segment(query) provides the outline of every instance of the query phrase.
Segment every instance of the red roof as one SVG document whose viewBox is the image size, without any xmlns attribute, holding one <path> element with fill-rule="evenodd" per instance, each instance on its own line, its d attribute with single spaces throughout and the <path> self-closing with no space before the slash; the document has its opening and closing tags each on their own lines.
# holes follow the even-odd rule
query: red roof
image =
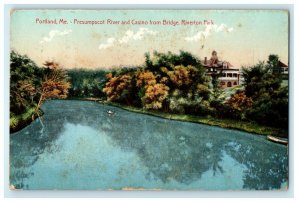
<svg viewBox="0 0 300 202">
<path fill-rule="evenodd" d="M 287 67 L 289 66 L 285 64 L 280 61 L 279 62 L 280 67 Z"/>
<path fill-rule="evenodd" d="M 204 60 L 201 61 L 201 62 L 203 66 L 209 67 L 213 66 L 212 65 L 212 61 L 211 60 L 207 60 L 207 62 L 205 65 Z M 227 62 L 223 61 L 225 62 L 218 61 L 222 64 L 219 65 L 221 65 L 225 63 L 227 64 L 228 68 L 230 68 L 235 67 L 229 62 Z M 217 64 L 215 63 L 213 63 L 213 64 Z"/>
</svg>

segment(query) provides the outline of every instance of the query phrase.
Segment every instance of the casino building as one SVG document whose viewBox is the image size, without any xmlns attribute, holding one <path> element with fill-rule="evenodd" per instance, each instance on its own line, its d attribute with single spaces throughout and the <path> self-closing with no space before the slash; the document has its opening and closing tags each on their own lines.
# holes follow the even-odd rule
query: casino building
<svg viewBox="0 0 300 202">
<path fill-rule="evenodd" d="M 217 52 L 213 51 L 210 59 L 208 60 L 206 56 L 201 62 L 204 67 L 205 67 L 206 71 L 206 75 L 212 76 L 214 75 L 218 75 L 219 82 L 221 87 L 224 88 L 228 88 L 236 86 L 241 84 L 241 79 L 242 81 L 241 74 L 239 68 L 235 68 L 230 62 L 226 61 L 221 61 L 218 59 Z"/>
</svg>

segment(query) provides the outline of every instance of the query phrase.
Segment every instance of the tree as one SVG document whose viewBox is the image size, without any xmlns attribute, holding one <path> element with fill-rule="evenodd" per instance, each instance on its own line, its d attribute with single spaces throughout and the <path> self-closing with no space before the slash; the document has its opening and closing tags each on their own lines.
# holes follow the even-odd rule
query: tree
<svg viewBox="0 0 300 202">
<path fill-rule="evenodd" d="M 169 77 L 172 82 L 176 87 L 189 86 L 194 80 L 197 74 L 196 75 L 197 70 L 195 67 L 191 66 L 190 65 L 186 67 L 182 65 L 180 65 L 174 67 L 173 71 L 170 71 L 167 73 Z"/>
<path fill-rule="evenodd" d="M 251 98 L 247 97 L 243 91 L 239 92 L 236 92 L 238 93 L 232 95 L 228 101 L 227 100 L 226 104 L 230 105 L 232 109 L 234 109 L 238 111 L 243 111 L 243 110 L 252 106 L 253 102 Z"/>
<path fill-rule="evenodd" d="M 266 64 L 262 62 L 252 67 L 243 67 L 242 70 L 242 74 L 244 78 L 244 84 L 246 96 L 254 98 L 254 99 L 259 97 L 262 93 L 266 92 L 271 93 L 275 90 L 279 89 L 281 85 L 282 80 L 281 76 L 278 75 L 277 67 L 276 63 L 278 63 L 278 56 L 270 55 L 268 60 Z"/>
<path fill-rule="evenodd" d="M 268 60 L 266 64 L 262 62 L 252 67 L 243 68 L 244 83 L 245 91 L 245 96 L 252 99 L 253 102 L 252 107 L 246 108 L 246 117 L 250 120 L 252 120 L 265 125 L 273 126 L 288 129 L 288 88 L 281 87 L 282 79 L 278 70 L 279 64 L 278 65 L 279 60 L 278 56 L 274 55 L 270 55 Z"/>
<path fill-rule="evenodd" d="M 169 70 L 173 70 L 171 69 L 175 66 L 181 65 L 186 66 L 190 65 L 196 67 L 200 72 L 204 73 L 205 71 L 201 64 L 200 60 L 189 52 L 183 51 L 181 50 L 179 54 L 175 54 L 171 52 L 170 51 L 166 53 L 162 53 L 155 51 L 154 50 L 153 55 L 151 59 L 149 52 L 145 54 L 145 69 L 154 72 L 160 72 L 160 67 L 165 67 Z"/>
<path fill-rule="evenodd" d="M 246 110 L 246 115 L 248 119 L 253 120 L 261 124 L 281 128 L 288 130 L 288 89 L 287 87 L 283 87 L 276 90 L 271 93 L 266 92 L 264 93 L 252 103 L 254 105 Z"/>
<path fill-rule="evenodd" d="M 237 91 L 235 94 L 231 95 L 230 99 L 225 102 L 226 108 L 222 110 L 226 110 L 223 112 L 228 114 L 227 115 L 231 118 L 245 119 L 245 111 L 253 106 L 253 101 L 251 98 L 247 97 L 244 91 Z"/>
<path fill-rule="evenodd" d="M 265 64 L 261 62 L 261 63 L 258 64 L 252 67 L 243 67 L 242 70 L 242 74 L 244 79 L 244 83 L 243 84 L 245 88 L 245 92 L 246 96 L 251 97 L 255 97 L 259 96 L 259 93 L 262 88 L 264 88 L 264 78 L 267 72 L 265 68 Z"/>
<path fill-rule="evenodd" d="M 38 99 L 37 91 L 40 89 L 41 85 L 40 77 L 42 74 L 42 70 L 29 58 L 25 55 L 21 55 L 13 51 L 10 54 L 10 112 L 16 114 L 16 115 L 21 114 L 28 108 L 32 107 Z"/>
<path fill-rule="evenodd" d="M 99 97 L 97 98 L 105 97 L 105 94 L 103 93 L 103 89 L 105 85 L 106 81 L 106 74 L 109 73 L 105 70 L 101 69 L 89 70 L 91 69 L 68 69 L 70 70 L 66 70 L 72 87 L 69 90 L 68 96 L 73 97 L 87 97 L 85 96 L 92 97 Z"/>
<path fill-rule="evenodd" d="M 164 84 L 163 84 L 157 83 L 159 84 L 154 84 L 148 85 L 145 87 L 146 91 L 145 90 L 145 95 L 142 99 L 143 104 L 146 109 L 161 109 L 163 106 L 163 104 L 166 99 L 168 95 L 169 87 Z"/>
<path fill-rule="evenodd" d="M 137 80 L 136 85 L 139 87 L 144 87 L 146 85 L 152 85 L 156 84 L 156 77 L 152 72 L 148 71 L 143 71 L 137 74 Z"/>
<path fill-rule="evenodd" d="M 188 52 L 182 51 L 178 54 L 170 53 L 172 52 L 162 53 L 154 51 L 152 56 L 148 53 L 145 54 L 145 63 L 144 68 L 122 68 L 119 70 L 114 70 L 109 74 L 103 91 L 107 96 L 107 101 L 120 102 L 126 101 L 126 104 L 132 104 L 136 106 L 141 106 L 148 109 L 163 109 L 166 111 L 174 109 L 174 112 L 179 111 L 176 106 L 185 110 L 192 112 L 199 108 L 202 113 L 207 106 L 209 106 L 208 102 L 210 91 L 208 87 L 208 80 L 205 74 L 204 68 L 202 66 L 200 60 Z M 175 92 L 180 92 L 177 96 Z M 176 101 L 180 98 L 180 102 Z M 197 105 L 201 106 L 197 108 Z M 175 107 L 173 108 L 173 103 Z"/>
<path fill-rule="evenodd" d="M 108 80 L 104 88 L 103 87 L 103 92 L 106 93 L 108 102 L 109 101 L 122 101 L 124 100 L 129 104 L 130 95 L 129 91 L 132 85 L 131 86 L 132 80 L 132 76 L 128 74 L 121 75 L 117 76 L 112 76 L 112 74 L 110 72 L 107 76 Z"/>
<path fill-rule="evenodd" d="M 68 93 L 68 89 L 70 88 L 70 83 L 68 82 L 68 78 L 66 72 L 62 69 L 58 63 L 46 61 L 45 65 L 44 76 L 42 80 L 42 86 L 40 91 L 38 92 L 40 96 L 32 118 L 33 120 L 35 116 L 36 113 L 39 117 L 39 110 L 42 104 L 46 99 L 53 98 L 57 98 L 62 99 L 66 98 Z"/>
</svg>

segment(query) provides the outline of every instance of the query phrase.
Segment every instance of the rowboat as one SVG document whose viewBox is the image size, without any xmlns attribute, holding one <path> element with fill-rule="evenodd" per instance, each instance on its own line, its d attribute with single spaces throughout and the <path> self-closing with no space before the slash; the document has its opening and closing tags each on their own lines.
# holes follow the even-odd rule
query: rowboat
<svg viewBox="0 0 300 202">
<path fill-rule="evenodd" d="M 107 110 L 107 114 L 110 115 L 114 115 L 115 113 L 115 112 L 111 110 Z"/>
<path fill-rule="evenodd" d="M 288 144 L 288 140 L 286 139 L 281 138 L 269 135 L 267 137 L 268 140 L 276 143 L 287 145 Z"/>
</svg>

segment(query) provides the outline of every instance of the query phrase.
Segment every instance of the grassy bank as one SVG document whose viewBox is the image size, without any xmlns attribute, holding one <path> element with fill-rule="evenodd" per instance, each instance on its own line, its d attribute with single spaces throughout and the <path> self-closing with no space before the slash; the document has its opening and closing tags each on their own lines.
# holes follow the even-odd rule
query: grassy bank
<svg viewBox="0 0 300 202">
<path fill-rule="evenodd" d="M 115 103 L 106 103 L 113 106 L 114 106 L 133 112 L 151 115 L 172 120 L 184 121 L 204 124 L 226 128 L 239 130 L 251 133 L 262 135 L 272 135 L 280 137 L 284 137 L 287 138 L 288 136 L 288 131 L 286 131 L 282 129 L 265 126 L 260 125 L 256 123 L 243 121 L 239 120 L 225 119 L 220 119 L 208 116 L 197 116 L 182 114 L 172 114 L 154 111 L 145 110 L 143 109 L 130 106 L 127 106 Z"/>
<path fill-rule="evenodd" d="M 17 131 L 20 130 L 25 127 L 32 122 L 32 116 L 34 112 L 35 108 L 36 107 L 30 107 L 23 113 L 19 115 L 10 114 L 10 132 L 12 133 Z"/>
</svg>

